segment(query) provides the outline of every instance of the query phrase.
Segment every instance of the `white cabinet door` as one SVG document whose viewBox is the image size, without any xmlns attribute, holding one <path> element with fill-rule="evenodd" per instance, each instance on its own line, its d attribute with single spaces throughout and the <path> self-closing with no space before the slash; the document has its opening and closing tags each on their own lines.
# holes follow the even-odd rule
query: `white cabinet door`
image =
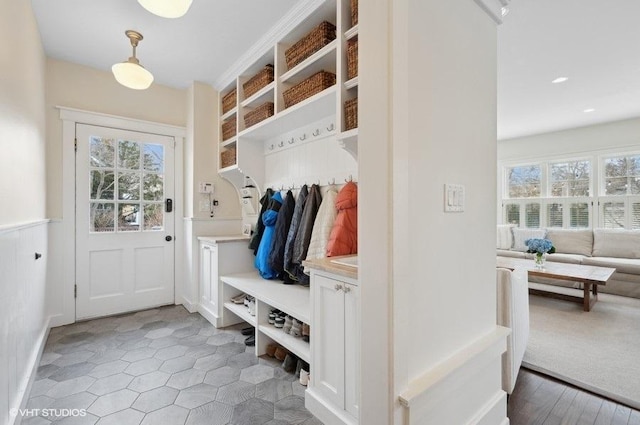
<svg viewBox="0 0 640 425">
<path fill-rule="evenodd" d="M 311 349 L 314 351 L 312 369 L 313 386 L 322 398 L 344 410 L 345 395 L 344 391 L 345 383 L 344 364 L 345 366 L 344 349 L 345 338 L 344 329 L 345 317 L 343 283 L 317 274 L 311 288 L 314 292 L 313 301 L 313 315 L 312 322 L 314 327 Z"/>
<path fill-rule="evenodd" d="M 358 418 L 358 406 L 359 390 L 360 372 L 359 368 L 360 364 L 359 359 L 360 336 L 359 309 L 359 289 L 357 285 L 344 284 L 345 289 L 344 302 L 345 320 L 344 324 L 345 334 L 345 350 L 344 354 L 345 362 L 345 410 L 356 418 Z"/>
<path fill-rule="evenodd" d="M 217 283 L 218 277 L 218 246 L 210 244 L 201 244 L 201 268 L 200 291 L 200 308 L 205 310 L 206 312 L 214 317 L 218 317 L 218 287 Z"/>
</svg>

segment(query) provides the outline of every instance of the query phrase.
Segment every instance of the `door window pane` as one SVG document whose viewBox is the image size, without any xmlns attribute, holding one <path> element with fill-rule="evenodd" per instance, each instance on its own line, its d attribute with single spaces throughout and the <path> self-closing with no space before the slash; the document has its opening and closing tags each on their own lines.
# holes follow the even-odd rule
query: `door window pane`
<svg viewBox="0 0 640 425">
<path fill-rule="evenodd" d="M 123 169 L 136 170 L 140 169 L 140 147 L 137 142 L 131 141 L 120 140 L 118 148 L 118 167 Z"/>
<path fill-rule="evenodd" d="M 90 199 L 99 200 L 114 200 L 114 171 L 91 170 L 90 173 Z"/>
<path fill-rule="evenodd" d="M 118 200 L 140 200 L 140 173 L 119 173 L 118 180 Z"/>
<path fill-rule="evenodd" d="M 115 152 L 114 141 L 111 139 L 105 139 L 93 136 L 90 139 L 90 165 L 93 167 L 103 167 L 114 168 L 114 150 Z"/>
<path fill-rule="evenodd" d="M 140 230 L 140 204 L 119 203 L 118 206 L 118 231 L 123 232 L 132 231 L 136 231 Z"/>
<path fill-rule="evenodd" d="M 163 230 L 163 204 L 144 204 L 144 231 L 159 231 Z"/>
<path fill-rule="evenodd" d="M 92 202 L 90 205 L 90 232 L 114 232 L 114 210 L 115 204 L 111 203 L 100 203 Z"/>
<path fill-rule="evenodd" d="M 144 144 L 144 154 L 143 158 L 144 164 L 144 170 L 149 171 L 161 173 L 163 172 L 164 156 L 164 148 L 162 145 L 150 144 Z"/>
<path fill-rule="evenodd" d="M 143 176 L 144 200 L 149 201 L 163 201 L 163 175 L 159 174 L 147 173 Z"/>
</svg>

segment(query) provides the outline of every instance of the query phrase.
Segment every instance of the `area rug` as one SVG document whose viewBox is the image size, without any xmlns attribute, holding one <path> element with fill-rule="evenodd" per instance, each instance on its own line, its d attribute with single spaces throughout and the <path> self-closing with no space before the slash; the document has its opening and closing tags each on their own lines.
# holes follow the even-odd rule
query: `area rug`
<svg viewBox="0 0 640 425">
<path fill-rule="evenodd" d="M 571 302 L 536 296 L 530 296 L 530 337 L 522 366 L 554 377 L 581 388 L 603 396 L 636 409 L 640 409 L 640 299 L 634 299 L 605 294 L 600 294 L 599 299 L 590 312 L 582 312 L 582 306 Z"/>
</svg>

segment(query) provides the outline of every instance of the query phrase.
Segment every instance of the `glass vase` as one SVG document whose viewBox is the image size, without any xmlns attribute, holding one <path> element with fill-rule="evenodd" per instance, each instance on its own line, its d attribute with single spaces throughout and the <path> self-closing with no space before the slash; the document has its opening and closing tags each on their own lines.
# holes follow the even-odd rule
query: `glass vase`
<svg viewBox="0 0 640 425">
<path fill-rule="evenodd" d="M 546 253 L 536 253 L 535 252 L 534 257 L 535 268 L 539 270 L 543 269 L 545 265 L 546 259 Z"/>
</svg>

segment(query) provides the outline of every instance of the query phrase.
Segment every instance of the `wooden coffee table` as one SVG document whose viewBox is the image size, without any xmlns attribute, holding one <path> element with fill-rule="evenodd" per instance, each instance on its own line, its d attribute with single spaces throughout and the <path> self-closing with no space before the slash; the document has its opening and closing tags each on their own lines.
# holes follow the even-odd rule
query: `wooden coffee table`
<svg viewBox="0 0 640 425">
<path fill-rule="evenodd" d="M 538 295 L 576 302 L 583 304 L 584 311 L 589 312 L 597 300 L 598 290 L 598 285 L 605 285 L 616 269 L 605 267 L 564 263 L 554 262 L 547 261 L 543 269 L 536 269 L 534 263 L 534 259 L 523 259 L 497 256 L 497 266 L 502 268 L 515 269 L 523 269 L 527 270 L 529 276 L 535 276 L 561 280 L 579 282 L 583 283 L 583 297 L 574 296 L 562 293 L 552 291 L 553 285 L 544 285 L 550 287 L 549 290 L 537 288 L 538 289 L 530 288 L 528 293 Z"/>
</svg>

